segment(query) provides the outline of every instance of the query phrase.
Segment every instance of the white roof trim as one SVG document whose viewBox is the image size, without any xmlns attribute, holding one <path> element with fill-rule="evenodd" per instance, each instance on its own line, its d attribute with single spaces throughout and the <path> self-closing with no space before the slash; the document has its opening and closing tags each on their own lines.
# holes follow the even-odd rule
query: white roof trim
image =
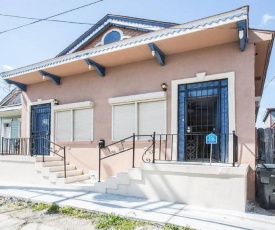
<svg viewBox="0 0 275 230">
<path fill-rule="evenodd" d="M 122 26 L 128 26 L 135 27 L 141 29 L 146 29 L 150 28 L 150 30 L 155 31 L 162 29 L 163 29 L 163 27 L 151 26 L 146 25 L 142 24 L 135 23 L 122 21 L 123 20 L 108 19 L 103 25 L 98 28 L 92 33 L 84 39 L 68 52 L 68 54 L 72 53 L 80 47 L 103 28 L 109 23 L 118 24 Z"/>
<path fill-rule="evenodd" d="M 0 112 L 12 111 L 17 110 L 21 110 L 22 108 L 21 104 L 20 106 L 12 106 L 0 108 Z"/>
</svg>

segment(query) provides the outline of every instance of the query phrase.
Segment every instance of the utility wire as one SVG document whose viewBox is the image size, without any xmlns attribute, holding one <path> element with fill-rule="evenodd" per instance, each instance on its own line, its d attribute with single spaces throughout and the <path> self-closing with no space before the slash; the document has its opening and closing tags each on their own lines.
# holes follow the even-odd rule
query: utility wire
<svg viewBox="0 0 275 230">
<path fill-rule="evenodd" d="M 47 20 L 51 18 L 59 16 L 73 11 L 86 7 L 91 5 L 96 4 L 103 1 L 104 0 L 98 0 L 98 1 L 87 4 L 76 8 L 74 8 L 70 10 L 64 11 L 66 12 L 62 12 L 58 14 L 52 15 L 52 16 L 37 20 L 33 22 L 26 24 L 10 29 L 0 32 L 0 34 L 1 34 L 11 31 L 24 27 L 37 23 L 43 21 Z"/>
<path fill-rule="evenodd" d="M 264 89 L 268 87 L 268 85 L 275 79 L 275 75 L 268 83 L 264 88 Z"/>
<path fill-rule="evenodd" d="M 17 18 L 22 19 L 37 20 L 42 20 L 46 21 L 55 22 L 67 23 L 74 24 L 89 25 L 96 25 L 92 23 L 79 22 L 71 21 L 59 20 L 43 19 L 35 18 L 31 17 L 27 17 L 14 15 L 4 14 L 0 14 L 0 16 L 9 17 Z"/>
</svg>

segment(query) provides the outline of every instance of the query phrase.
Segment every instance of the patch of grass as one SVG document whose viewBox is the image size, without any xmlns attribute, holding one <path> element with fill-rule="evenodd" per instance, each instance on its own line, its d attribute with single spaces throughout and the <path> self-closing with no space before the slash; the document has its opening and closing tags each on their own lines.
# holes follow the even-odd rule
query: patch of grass
<svg viewBox="0 0 275 230">
<path fill-rule="evenodd" d="M 42 211 L 47 209 L 51 206 L 50 205 L 42 203 L 28 203 L 29 206 L 32 210 L 37 211 Z"/>
<path fill-rule="evenodd" d="M 47 213 L 52 214 L 59 213 L 60 209 L 60 208 L 56 203 L 55 205 L 54 203 L 50 205 L 47 210 Z"/>
<path fill-rule="evenodd" d="M 163 230 L 196 230 L 187 226 L 185 227 L 180 227 L 176 225 L 170 224 L 166 224 L 163 226 Z"/>
<path fill-rule="evenodd" d="M 113 214 L 102 214 L 98 216 L 98 220 L 96 224 L 96 228 L 99 229 L 106 229 L 125 230 L 131 230 L 135 228 L 136 227 L 143 225 L 144 222 L 140 222 L 121 217 L 117 215 Z"/>
<path fill-rule="evenodd" d="M 64 206 L 66 207 L 60 208 L 60 212 L 64 215 L 67 215 L 76 217 L 86 219 L 92 219 L 96 217 L 96 215 L 95 214 L 84 211 L 77 209 L 74 208 L 69 206 Z"/>
<path fill-rule="evenodd" d="M 18 201 L 17 206 L 21 207 L 26 205 L 25 204 L 25 203 L 21 201 Z"/>
</svg>

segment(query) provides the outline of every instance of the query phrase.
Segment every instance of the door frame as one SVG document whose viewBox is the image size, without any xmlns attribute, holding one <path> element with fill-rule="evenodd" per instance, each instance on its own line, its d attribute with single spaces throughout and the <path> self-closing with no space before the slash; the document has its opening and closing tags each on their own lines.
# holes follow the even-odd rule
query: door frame
<svg viewBox="0 0 275 230">
<path fill-rule="evenodd" d="M 51 129 L 50 136 L 50 141 L 54 142 L 54 132 L 55 134 L 54 125 L 54 114 L 53 109 L 54 103 L 54 99 L 45 100 L 39 99 L 38 98 L 37 102 L 28 102 L 27 107 L 27 136 L 30 137 L 31 137 L 31 108 L 33 105 L 50 104 L 51 104 L 51 117 L 50 115 L 51 122 L 50 131 Z"/>
<path fill-rule="evenodd" d="M 236 131 L 235 120 L 236 120 L 235 115 L 235 72 L 228 72 L 210 75 L 206 75 L 204 71 L 203 73 L 197 73 L 195 77 L 190 77 L 182 79 L 176 80 L 171 81 L 172 88 L 171 103 L 171 133 L 174 134 L 178 133 L 178 86 L 183 84 L 187 84 L 203 82 L 217 80 L 228 79 L 228 104 L 229 132 Z M 229 138 L 228 143 L 228 163 L 231 163 L 233 160 L 233 138 L 230 134 Z M 173 145 L 173 159 L 177 159 L 177 152 L 178 144 L 177 139 Z"/>
</svg>

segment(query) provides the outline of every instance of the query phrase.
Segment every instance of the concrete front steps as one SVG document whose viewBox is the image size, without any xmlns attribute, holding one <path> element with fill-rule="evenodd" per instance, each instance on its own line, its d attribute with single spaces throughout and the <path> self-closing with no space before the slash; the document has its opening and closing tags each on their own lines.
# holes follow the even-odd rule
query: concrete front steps
<svg viewBox="0 0 275 230">
<path fill-rule="evenodd" d="M 35 169 L 37 173 L 40 173 L 43 178 L 48 180 L 50 184 L 59 185 L 69 184 L 72 183 L 84 181 L 88 179 L 89 179 L 89 175 L 83 173 L 83 171 L 79 169 L 77 169 L 75 165 L 72 165 L 68 163 L 70 162 L 66 162 L 66 177 L 65 179 L 64 166 L 64 162 L 61 157 L 51 156 L 46 156 L 44 157 L 44 161 L 43 163 L 43 158 L 42 156 L 39 156 L 35 157 Z"/>
<path fill-rule="evenodd" d="M 115 176 L 106 178 L 103 182 L 93 182 L 89 184 L 84 182 L 80 183 L 74 183 L 70 184 L 71 188 L 93 191 L 93 192 L 115 194 L 119 195 L 161 200 L 165 201 L 183 203 L 202 206 L 209 208 L 213 208 L 235 210 L 244 212 L 246 207 L 247 187 L 246 189 L 247 179 L 248 165 L 241 165 L 237 167 L 232 167 L 232 165 L 218 163 L 210 165 L 202 163 L 200 164 L 189 164 L 178 162 L 161 162 L 153 164 L 143 164 L 138 168 L 131 169 L 127 172 L 123 172 L 119 173 Z"/>
<path fill-rule="evenodd" d="M 67 187 L 75 189 L 85 190 L 102 193 L 106 193 L 122 195 L 132 195 L 127 192 L 129 187 L 131 183 L 143 183 L 142 180 L 142 172 L 140 168 L 133 168 L 128 170 L 128 172 L 121 172 L 116 175 L 117 176 L 108 177 L 100 182 L 99 181 L 95 179 L 91 179 L 84 181 L 70 184 Z"/>
</svg>

